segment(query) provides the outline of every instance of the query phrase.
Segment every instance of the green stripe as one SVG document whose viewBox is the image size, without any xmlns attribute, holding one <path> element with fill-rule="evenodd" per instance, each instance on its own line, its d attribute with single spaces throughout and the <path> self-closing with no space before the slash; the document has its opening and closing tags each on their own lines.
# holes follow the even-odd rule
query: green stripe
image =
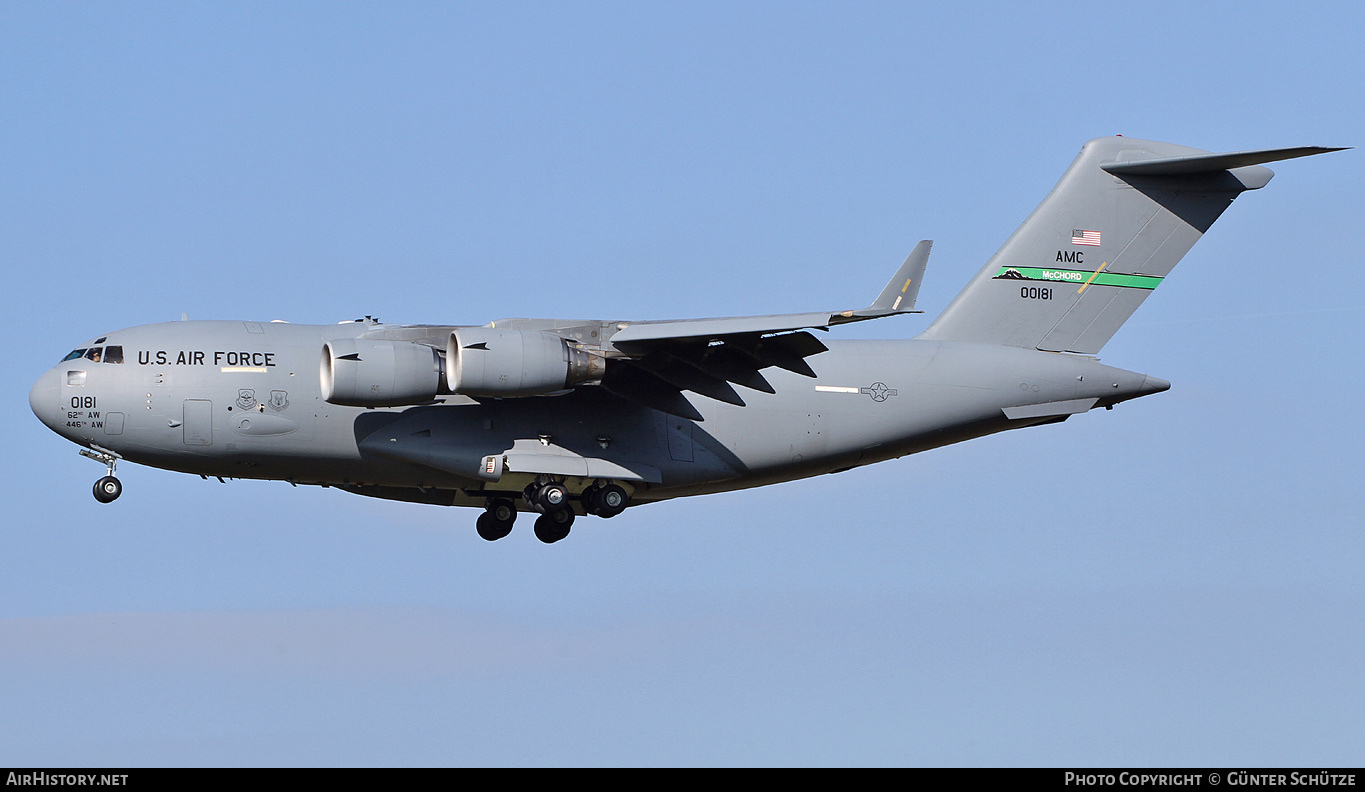
<svg viewBox="0 0 1365 792">
<path fill-rule="evenodd" d="M 1102 272 L 1097 277 L 1093 270 L 1089 271 L 1048 268 L 1022 267 L 1002 267 L 995 277 L 997 279 L 1074 283 L 1078 288 L 1088 282 L 1092 285 L 1114 286 L 1123 288 L 1154 289 L 1161 283 L 1162 277 L 1156 276 Z M 1005 273 L 1011 270 L 1019 274 L 1021 278 L 1005 278 Z"/>
</svg>

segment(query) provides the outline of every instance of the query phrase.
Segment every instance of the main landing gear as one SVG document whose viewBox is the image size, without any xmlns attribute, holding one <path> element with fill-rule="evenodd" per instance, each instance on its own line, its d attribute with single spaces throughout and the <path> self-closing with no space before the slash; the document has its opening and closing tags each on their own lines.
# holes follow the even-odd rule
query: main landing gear
<svg viewBox="0 0 1365 792">
<path fill-rule="evenodd" d="M 107 475 L 101 478 L 94 484 L 93 491 L 94 498 L 101 503 L 109 503 L 118 498 L 122 492 L 122 484 L 115 476 L 117 455 L 113 452 L 95 446 L 95 450 L 87 449 L 81 449 L 79 453 L 84 456 L 106 464 L 107 468 Z"/>
<path fill-rule="evenodd" d="M 562 483 L 551 480 L 539 480 L 529 485 L 523 492 L 523 496 L 528 505 L 542 514 L 535 522 L 534 531 L 538 539 L 547 544 L 557 542 L 568 536 L 576 515 L 569 500 L 568 490 Z"/>
<path fill-rule="evenodd" d="M 570 509 L 557 509 L 546 513 L 537 518 L 534 525 L 534 531 L 537 538 L 547 544 L 557 542 L 567 537 L 575 518 L 575 513 Z"/>
<path fill-rule="evenodd" d="M 522 499 L 529 508 L 541 514 L 534 523 L 534 532 L 538 539 L 548 544 L 557 542 L 567 537 L 576 518 L 573 500 L 565 484 L 548 477 L 543 477 L 528 485 L 522 493 Z M 607 518 L 620 514 L 629 504 L 629 497 L 625 489 L 616 484 L 599 480 L 582 492 L 578 499 L 587 514 Z M 488 541 L 500 539 L 509 534 L 517 516 L 516 503 L 507 497 L 495 496 L 487 499 L 484 513 L 478 519 L 476 525 L 479 536 Z"/>
<path fill-rule="evenodd" d="M 485 540 L 492 541 L 505 537 L 509 534 L 517 516 L 517 511 L 513 502 L 505 498 L 490 498 L 486 504 L 485 511 L 478 519 L 476 525 L 479 536 Z"/>
<path fill-rule="evenodd" d="M 589 513 L 604 518 L 611 518 L 621 513 L 627 507 L 628 497 L 624 489 L 618 485 L 612 484 L 599 485 L 595 484 L 584 491 L 582 498 L 585 510 Z"/>
</svg>

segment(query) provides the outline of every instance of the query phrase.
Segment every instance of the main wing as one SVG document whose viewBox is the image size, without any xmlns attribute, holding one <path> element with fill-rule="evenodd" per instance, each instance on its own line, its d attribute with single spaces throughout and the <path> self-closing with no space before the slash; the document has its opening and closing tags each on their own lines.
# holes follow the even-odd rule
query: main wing
<svg viewBox="0 0 1365 792">
<path fill-rule="evenodd" d="M 600 353 L 606 362 L 599 386 L 626 399 L 699 422 L 703 418 L 683 393 L 687 391 L 739 406 L 746 404 L 735 386 L 773 394 L 774 389 L 761 372 L 772 366 L 813 378 L 815 373 L 805 359 L 828 348 L 808 330 L 826 330 L 837 325 L 916 312 L 914 306 L 932 243 L 921 240 L 872 304 L 859 310 L 739 317 L 608 323 L 602 325 Z M 510 319 L 492 323 L 490 327 L 512 330 L 533 329 L 559 335 L 571 343 L 581 342 L 582 333 L 574 327 L 547 327 L 541 321 Z"/>
</svg>

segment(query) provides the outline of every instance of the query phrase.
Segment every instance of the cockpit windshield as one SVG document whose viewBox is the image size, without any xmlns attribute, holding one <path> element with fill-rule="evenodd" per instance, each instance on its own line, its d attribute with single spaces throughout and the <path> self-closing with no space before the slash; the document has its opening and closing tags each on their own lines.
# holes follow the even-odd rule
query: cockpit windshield
<svg viewBox="0 0 1365 792">
<path fill-rule="evenodd" d="M 84 358 L 96 363 L 122 364 L 124 360 L 123 351 L 121 345 L 111 345 L 106 347 L 79 348 L 72 351 L 61 360 L 64 362 Z"/>
</svg>

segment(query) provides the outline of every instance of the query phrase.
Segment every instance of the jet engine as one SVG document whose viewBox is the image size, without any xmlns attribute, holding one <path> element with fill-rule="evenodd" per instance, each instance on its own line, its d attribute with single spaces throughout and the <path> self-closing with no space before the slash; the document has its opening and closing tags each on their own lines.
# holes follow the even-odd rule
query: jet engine
<svg viewBox="0 0 1365 792">
<path fill-rule="evenodd" d="M 562 391 L 576 384 L 601 379 L 605 369 L 605 359 L 569 343 L 566 339 L 546 332 L 508 330 L 485 327 L 459 328 L 451 333 L 447 348 L 447 384 L 451 392 L 468 396 L 507 397 L 543 395 Z"/>
<path fill-rule="evenodd" d="M 323 347 L 320 368 L 322 397 L 329 403 L 352 406 L 373 407 L 390 407 L 424 403 L 434 400 L 440 386 L 441 364 L 439 352 L 431 347 L 408 342 L 351 338 L 329 340 Z"/>
</svg>

